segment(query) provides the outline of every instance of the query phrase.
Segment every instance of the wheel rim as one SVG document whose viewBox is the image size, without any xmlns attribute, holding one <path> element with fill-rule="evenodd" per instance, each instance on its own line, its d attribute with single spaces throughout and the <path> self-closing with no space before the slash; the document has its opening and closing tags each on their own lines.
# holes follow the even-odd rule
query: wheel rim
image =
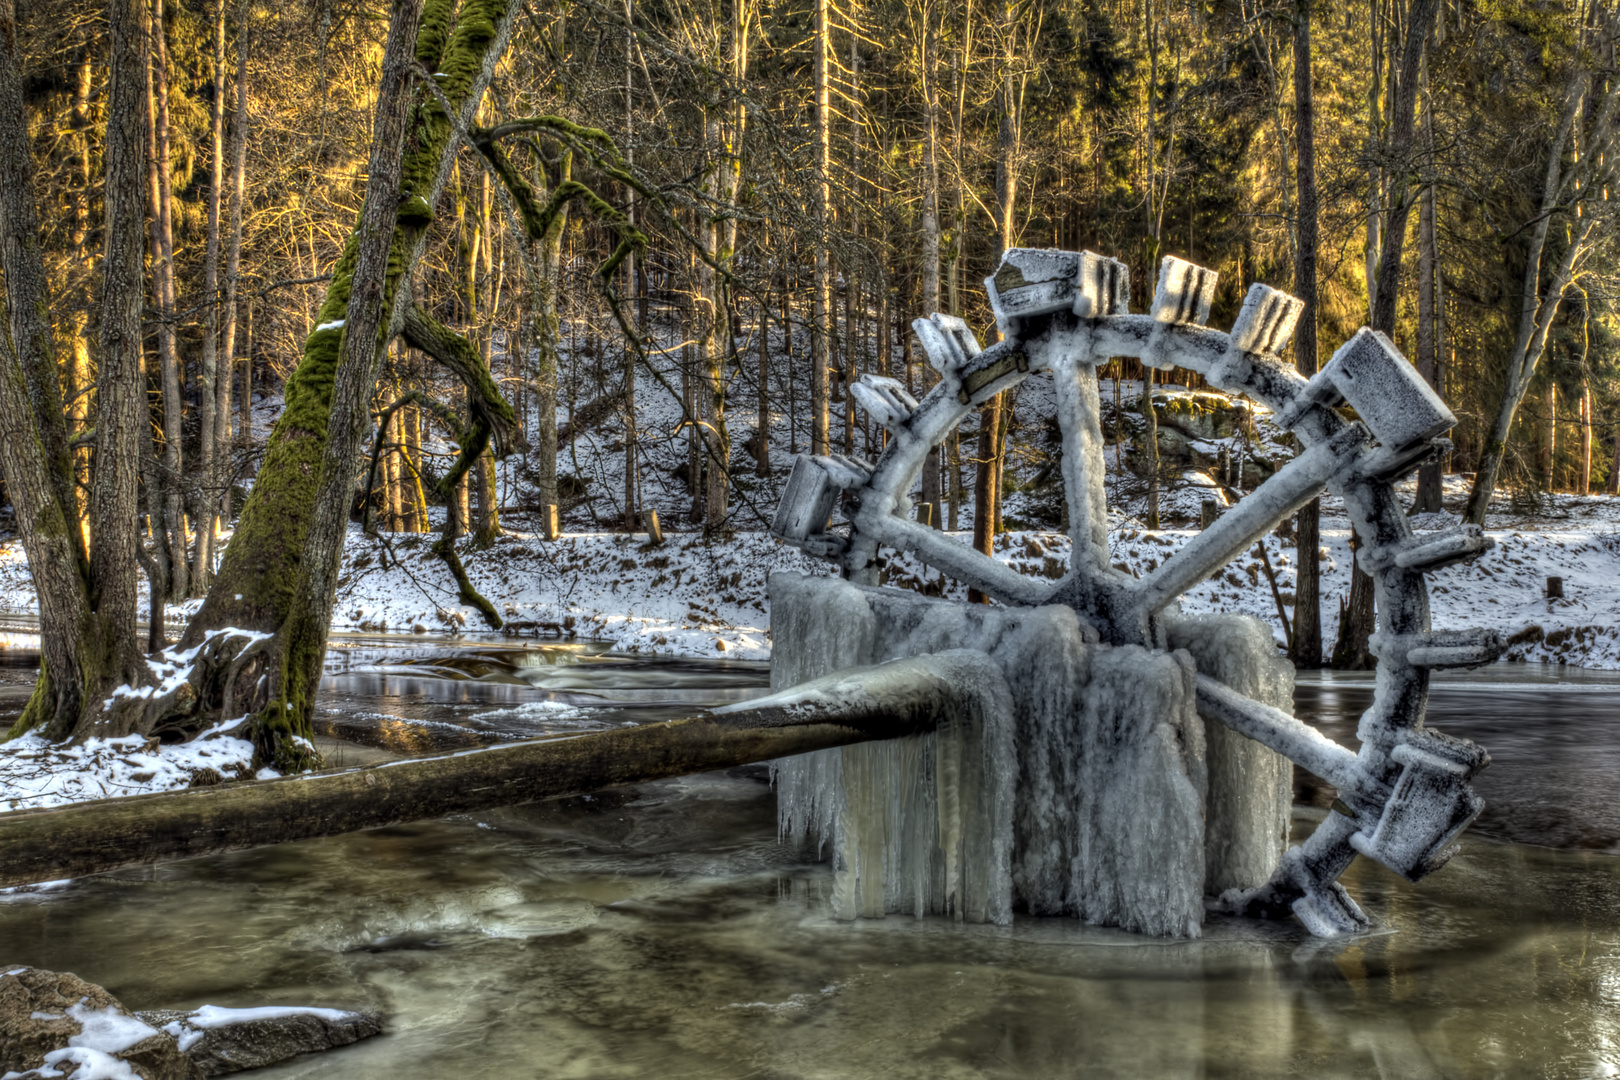
<svg viewBox="0 0 1620 1080">
<path fill-rule="evenodd" d="M 1198 678 L 1198 711 L 1272 748 L 1340 789 L 1332 811 L 1307 841 L 1287 851 L 1268 885 L 1223 901 L 1228 911 L 1258 915 L 1294 914 L 1315 934 L 1333 936 L 1364 931 L 1370 923 L 1337 880 L 1360 853 L 1415 881 L 1439 868 L 1455 850 L 1454 841 L 1484 806 L 1467 781 L 1490 761 L 1483 748 L 1423 727 L 1431 670 L 1491 662 L 1503 646 L 1494 631 L 1432 631 L 1425 573 L 1485 552 L 1492 543 L 1476 525 L 1414 535 L 1394 491 L 1394 482 L 1448 444 L 1437 437 L 1456 420 L 1384 336 L 1363 328 L 1309 381 L 1279 358 L 1301 313 L 1301 301 L 1263 285 L 1254 284 L 1230 333 L 1204 327 L 1217 275 L 1176 258 L 1165 258 L 1149 314 L 1130 314 L 1128 270 L 1120 262 L 1090 253 L 1014 248 L 986 284 L 1003 341 L 982 350 L 963 321 L 939 314 L 912 324 L 941 380 L 920 402 L 893 379 L 866 374 L 849 392 L 891 435 L 876 464 L 840 455 L 799 457 L 771 529 L 779 538 L 837 563 L 852 582 L 875 586 L 879 545 L 901 549 L 1008 606 L 1068 605 L 1107 643 L 1165 647 L 1155 616 L 1324 490 L 1342 498 L 1359 544 L 1355 559 L 1372 577 L 1379 625 L 1369 644 L 1379 660 L 1373 705 L 1362 718 L 1358 753 L 1340 746 L 1288 714 L 1245 697 L 1204 675 Z M 1304 446 L 1304 451 L 1140 580 L 1110 566 L 1098 366 L 1121 355 L 1157 368 L 1187 367 L 1218 389 L 1259 401 Z M 971 413 L 995 395 L 1044 370 L 1054 378 L 1072 544 L 1069 571 L 1057 584 L 1023 575 L 911 519 L 910 493 L 928 453 Z M 826 529 L 834 503 L 842 509 L 844 528 Z M 1343 402 L 1357 409 L 1354 422 L 1334 411 Z"/>
</svg>

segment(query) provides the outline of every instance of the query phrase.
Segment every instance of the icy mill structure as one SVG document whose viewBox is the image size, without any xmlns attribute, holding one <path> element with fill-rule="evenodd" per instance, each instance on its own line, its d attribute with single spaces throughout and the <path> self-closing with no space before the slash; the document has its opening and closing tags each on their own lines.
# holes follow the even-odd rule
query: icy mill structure
<svg viewBox="0 0 1620 1080">
<path fill-rule="evenodd" d="M 1279 357 L 1302 311 L 1300 300 L 1256 283 L 1228 334 L 1205 328 L 1217 275 L 1180 259 L 1164 258 L 1149 315 L 1130 314 L 1128 268 L 1091 252 L 1012 249 L 986 284 L 1002 340 L 983 350 L 962 320 L 937 314 L 913 324 L 940 381 L 919 403 L 896 380 L 865 374 L 850 392 L 890 436 L 877 463 L 839 455 L 798 457 L 771 529 L 781 539 L 840 566 L 840 578 L 777 574 L 772 579 L 773 687 L 784 688 L 845 670 L 966 649 L 990 659 L 976 692 L 991 705 L 940 719 L 936 733 L 812 753 L 776 763 L 782 832 L 832 846 L 835 914 L 848 919 L 902 912 L 1005 924 L 1017 909 L 1157 935 L 1196 937 L 1209 910 L 1297 919 L 1321 937 L 1364 932 L 1371 923 L 1337 880 L 1359 853 L 1415 882 L 1441 866 L 1484 805 L 1468 782 L 1490 759 L 1480 746 L 1423 727 L 1430 672 L 1494 661 L 1503 647 L 1496 632 L 1431 630 L 1425 572 L 1478 555 L 1492 543 L 1473 525 L 1414 535 L 1391 485 L 1444 447 L 1455 418 L 1384 335 L 1364 328 L 1308 381 Z M 1157 569 L 1138 580 L 1110 566 L 1097 365 L 1119 356 L 1200 372 L 1213 387 L 1261 401 L 1304 449 Z M 1262 624 L 1243 615 L 1184 616 L 1177 599 L 1325 489 L 1343 498 L 1358 539 L 1357 562 L 1375 581 L 1376 701 L 1359 722 L 1359 752 L 1338 745 L 1291 715 L 1293 675 Z M 915 520 L 910 495 L 929 450 L 992 396 L 1041 371 L 1054 379 L 1073 554 L 1060 582 L 1026 577 Z M 961 604 L 876 586 L 880 547 L 903 550 L 996 600 L 996 605 Z M 1293 762 L 1331 782 L 1340 796 L 1306 842 L 1285 851 Z"/>
</svg>

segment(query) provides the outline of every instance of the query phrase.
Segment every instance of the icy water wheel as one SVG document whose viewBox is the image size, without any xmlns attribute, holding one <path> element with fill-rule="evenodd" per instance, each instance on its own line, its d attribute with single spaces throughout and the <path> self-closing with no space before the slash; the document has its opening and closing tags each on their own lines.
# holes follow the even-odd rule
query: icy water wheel
<svg viewBox="0 0 1620 1080">
<path fill-rule="evenodd" d="M 1414 535 L 1392 485 L 1439 449 L 1456 419 L 1384 335 L 1363 328 L 1309 381 L 1278 357 L 1301 314 L 1301 301 L 1263 285 L 1253 285 L 1230 332 L 1205 328 L 1217 274 L 1172 257 L 1164 259 L 1150 314 L 1129 314 L 1129 270 L 1118 261 L 1089 253 L 1015 248 L 986 285 L 1003 340 L 983 350 L 962 320 L 939 315 L 913 324 L 941 380 L 919 403 L 895 380 L 866 374 L 850 391 L 891 438 L 876 464 L 840 455 L 798 458 L 771 530 L 782 539 L 837 563 L 853 583 L 874 585 L 879 546 L 901 549 L 1008 606 L 1068 605 L 1109 644 L 1165 647 L 1157 615 L 1325 489 L 1342 498 L 1359 541 L 1357 561 L 1373 577 L 1379 625 L 1370 645 L 1379 661 L 1374 704 L 1361 719 L 1359 753 L 1340 746 L 1282 710 L 1255 701 L 1204 675 L 1198 676 L 1198 711 L 1275 750 L 1338 788 L 1334 809 L 1306 842 L 1286 852 L 1269 884 L 1225 901 L 1232 910 L 1255 914 L 1295 914 L 1313 934 L 1333 936 L 1366 930 L 1370 922 L 1337 880 L 1359 853 L 1415 882 L 1441 866 L 1455 850 L 1454 841 L 1484 806 L 1467 781 L 1490 760 L 1480 746 L 1423 728 L 1431 670 L 1490 663 L 1503 649 L 1494 631 L 1432 631 L 1424 573 L 1481 554 L 1491 543 L 1475 525 Z M 1213 387 L 1262 402 L 1303 447 L 1302 452 L 1152 572 L 1138 580 L 1110 566 L 1097 366 L 1115 357 L 1134 357 L 1154 368 L 1198 371 Z M 929 450 L 990 397 L 1041 371 L 1051 374 L 1063 438 L 1062 468 L 1073 544 L 1068 573 L 1057 583 L 1025 576 L 912 519 L 910 493 Z M 829 525 L 835 505 L 844 521 Z M 1355 421 L 1336 410 L 1351 405 Z"/>
</svg>

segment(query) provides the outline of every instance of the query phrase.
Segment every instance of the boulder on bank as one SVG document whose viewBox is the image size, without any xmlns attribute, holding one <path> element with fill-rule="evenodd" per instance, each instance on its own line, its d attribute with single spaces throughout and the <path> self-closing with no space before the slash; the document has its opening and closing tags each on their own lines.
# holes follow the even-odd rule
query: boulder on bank
<svg viewBox="0 0 1620 1080">
<path fill-rule="evenodd" d="M 337 1009 L 290 1007 L 231 1009 L 208 1005 L 196 1010 L 131 1012 L 105 990 L 74 975 L 21 966 L 0 966 L 0 1075 L 7 1080 L 69 1080 L 92 1076 L 109 1080 L 197 1080 L 265 1066 L 304 1054 L 347 1045 L 382 1031 L 381 1019 L 376 1014 Z"/>
</svg>

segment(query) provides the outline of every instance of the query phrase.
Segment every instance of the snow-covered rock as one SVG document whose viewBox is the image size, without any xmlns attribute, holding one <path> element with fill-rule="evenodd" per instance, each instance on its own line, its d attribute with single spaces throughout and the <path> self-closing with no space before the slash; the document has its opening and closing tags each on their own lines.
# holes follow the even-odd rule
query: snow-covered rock
<svg viewBox="0 0 1620 1080">
<path fill-rule="evenodd" d="M 266 1066 L 304 1054 L 345 1046 L 382 1032 L 381 1017 L 374 1013 L 322 1008 L 274 1006 L 236 1009 L 207 1005 L 189 1012 L 155 1011 L 137 1013 L 138 1018 L 173 1037 L 183 1052 L 196 1063 L 204 1076 L 214 1077 Z"/>
<path fill-rule="evenodd" d="M 0 1068 L 7 1080 L 92 1080 L 201 1080 L 204 1074 L 180 1049 L 175 1039 L 133 1015 L 105 990 L 74 975 L 17 965 L 0 971 Z"/>
</svg>

